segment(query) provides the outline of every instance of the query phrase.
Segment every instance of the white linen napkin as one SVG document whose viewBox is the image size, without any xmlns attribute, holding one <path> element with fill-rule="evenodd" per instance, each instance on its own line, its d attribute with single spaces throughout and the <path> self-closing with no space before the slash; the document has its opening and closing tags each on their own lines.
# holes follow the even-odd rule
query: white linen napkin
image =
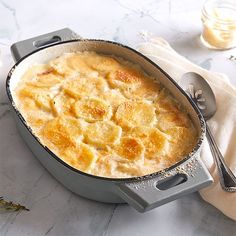
<svg viewBox="0 0 236 236">
<path fill-rule="evenodd" d="M 170 75 L 174 79 L 178 81 L 185 72 L 196 72 L 203 76 L 211 86 L 216 96 L 217 108 L 217 112 L 208 122 L 209 126 L 224 157 L 231 170 L 236 174 L 236 147 L 235 143 L 236 137 L 236 90 L 230 83 L 226 75 L 221 74 L 208 71 L 192 63 L 185 58 L 181 56 L 162 38 L 154 38 L 137 46 L 137 49 L 156 63 Z M 235 220 L 236 220 L 236 193 L 228 193 L 222 190 L 221 185 L 220 187 L 218 172 L 212 156 L 207 142 L 205 139 L 201 155 L 201 157 L 214 179 L 214 183 L 208 187 L 201 190 L 200 194 L 204 200 L 208 202 L 220 210 L 227 216 Z"/>
</svg>

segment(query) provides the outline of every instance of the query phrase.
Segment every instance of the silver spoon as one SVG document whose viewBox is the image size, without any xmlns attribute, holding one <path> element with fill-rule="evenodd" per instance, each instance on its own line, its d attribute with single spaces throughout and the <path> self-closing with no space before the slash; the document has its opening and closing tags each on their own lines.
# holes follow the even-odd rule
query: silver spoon
<svg viewBox="0 0 236 236">
<path fill-rule="evenodd" d="M 217 109 L 216 104 L 216 100 L 213 92 L 211 88 L 204 78 L 198 74 L 193 72 L 188 72 L 183 75 L 179 83 L 179 84 L 185 91 L 190 97 L 198 107 L 202 114 L 205 119 L 206 120 L 210 119 L 215 113 Z M 223 157 L 220 151 L 206 122 L 206 136 L 209 143 L 212 154 L 217 165 L 218 170 L 222 189 L 228 192 L 236 192 L 236 178 L 225 162 Z"/>
</svg>

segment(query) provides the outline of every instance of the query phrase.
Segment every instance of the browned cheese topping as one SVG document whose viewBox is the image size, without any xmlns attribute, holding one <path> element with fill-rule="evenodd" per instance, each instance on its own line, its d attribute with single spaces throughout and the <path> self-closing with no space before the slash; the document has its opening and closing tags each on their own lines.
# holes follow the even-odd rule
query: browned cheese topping
<svg viewBox="0 0 236 236">
<path fill-rule="evenodd" d="M 158 82 L 158 78 L 153 78 L 144 73 L 140 67 L 123 59 L 99 54 L 92 52 L 78 52 L 65 54 L 45 64 L 31 66 L 26 72 L 19 83 L 15 91 L 17 106 L 33 132 L 39 139 L 43 145 L 47 147 L 66 163 L 79 170 L 93 175 L 114 178 L 123 178 L 141 176 L 159 171 L 171 166 L 185 157 L 194 147 L 197 141 L 198 134 L 190 118 L 181 106 L 165 88 Z"/>
</svg>

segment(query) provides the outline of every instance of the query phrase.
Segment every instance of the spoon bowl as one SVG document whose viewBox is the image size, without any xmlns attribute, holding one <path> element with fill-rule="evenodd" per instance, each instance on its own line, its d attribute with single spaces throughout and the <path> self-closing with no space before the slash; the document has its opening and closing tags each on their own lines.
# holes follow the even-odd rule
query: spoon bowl
<svg viewBox="0 0 236 236">
<path fill-rule="evenodd" d="M 215 96 L 210 86 L 202 76 L 196 73 L 192 72 L 188 72 L 183 75 L 179 83 L 180 86 L 187 92 L 198 107 L 200 110 L 203 116 L 206 120 L 210 119 L 216 112 L 217 109 Z"/>
<path fill-rule="evenodd" d="M 196 73 L 192 72 L 188 72 L 183 75 L 180 80 L 179 84 L 185 91 L 190 97 L 197 106 L 200 111 L 205 119 L 206 120 L 210 119 L 216 112 L 217 109 L 215 96 L 210 86 L 202 76 Z M 220 183 L 223 190 L 229 192 L 236 192 L 236 177 L 227 165 L 220 151 L 208 126 L 206 121 L 206 135 L 212 154 L 217 166 L 220 179 Z"/>
</svg>

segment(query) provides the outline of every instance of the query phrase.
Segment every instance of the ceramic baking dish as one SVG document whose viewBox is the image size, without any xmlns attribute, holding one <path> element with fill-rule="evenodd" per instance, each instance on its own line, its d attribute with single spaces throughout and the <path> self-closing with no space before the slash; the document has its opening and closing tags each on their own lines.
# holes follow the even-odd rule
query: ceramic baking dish
<svg viewBox="0 0 236 236">
<path fill-rule="evenodd" d="M 56 179 L 73 192 L 87 198 L 102 202 L 113 203 L 124 203 L 126 202 L 141 212 L 147 211 L 161 205 L 174 200 L 184 195 L 198 190 L 212 183 L 212 179 L 208 171 L 199 158 L 199 154 L 205 134 L 205 125 L 203 117 L 196 107 L 186 94 L 167 73 L 149 59 L 133 49 L 118 43 L 103 40 L 83 39 L 78 39 L 73 31 L 66 28 L 61 30 L 16 43 L 11 48 L 12 53 L 16 63 L 10 71 L 7 77 L 6 84 L 7 94 L 13 109 L 13 113 L 20 133 L 31 150 L 43 165 Z M 82 172 L 70 166 L 64 162 L 46 147 L 41 144 L 37 137 L 33 135 L 20 112 L 15 105 L 15 99 L 12 92 L 28 67 L 36 63 L 45 63 L 54 58 L 64 53 L 69 52 L 84 51 L 82 50 L 95 51 L 100 53 L 113 55 L 124 58 L 140 65 L 149 74 L 158 78 L 163 85 L 169 89 L 176 99 L 185 107 L 199 132 L 199 139 L 193 151 L 178 163 L 165 170 L 145 176 L 136 178 L 114 179 L 95 176 Z"/>
</svg>

